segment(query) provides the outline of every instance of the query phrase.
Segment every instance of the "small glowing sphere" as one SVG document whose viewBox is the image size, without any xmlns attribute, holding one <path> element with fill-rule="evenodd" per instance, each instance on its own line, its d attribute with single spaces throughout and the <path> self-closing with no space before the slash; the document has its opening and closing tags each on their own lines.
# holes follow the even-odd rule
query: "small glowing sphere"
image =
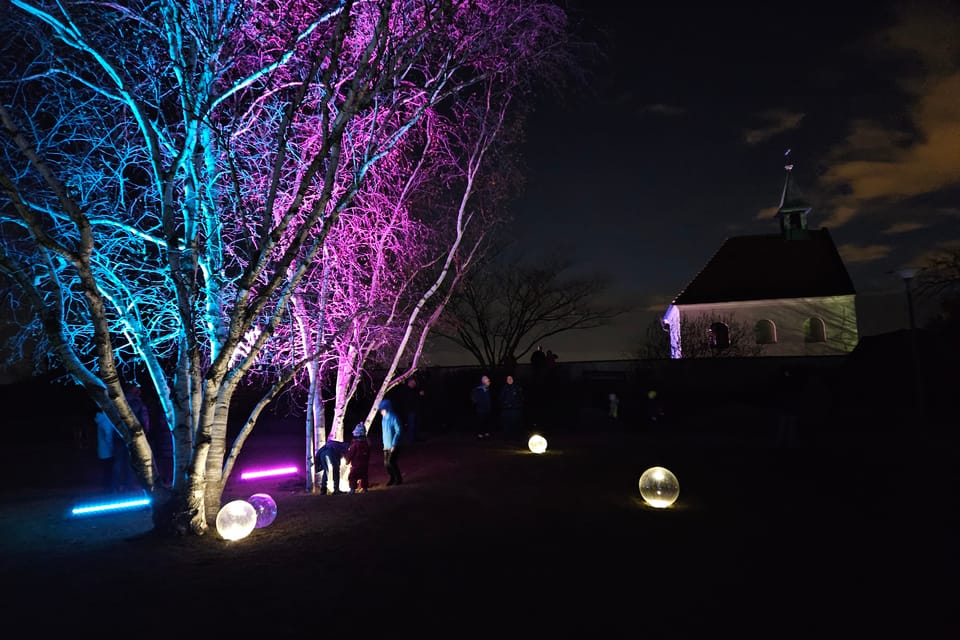
<svg viewBox="0 0 960 640">
<path fill-rule="evenodd" d="M 245 500 L 235 500 L 223 506 L 218 513 L 216 520 L 217 531 L 225 540 L 237 540 L 247 537 L 254 529 L 257 522 L 257 511 L 252 504 Z"/>
<path fill-rule="evenodd" d="M 657 396 L 657 391 L 655 390 L 650 390 L 647 395 L 648 399 L 654 400 Z"/>
<path fill-rule="evenodd" d="M 651 506 L 657 508 L 667 508 L 675 502 L 679 494 L 679 484 L 675 475 L 665 467 L 656 466 L 648 469 L 642 474 L 639 480 L 639 488 L 642 498 Z"/>
<path fill-rule="evenodd" d="M 547 448 L 547 442 L 545 438 L 538 434 L 533 434 L 528 441 L 528 447 L 530 451 L 537 454 L 541 454 L 545 452 Z"/>
<path fill-rule="evenodd" d="M 277 513 L 277 506 L 274 500 L 269 494 L 263 493 L 257 493 L 250 496 L 247 500 L 254 508 L 257 514 L 255 528 L 262 528 L 268 526 L 275 520 Z"/>
</svg>

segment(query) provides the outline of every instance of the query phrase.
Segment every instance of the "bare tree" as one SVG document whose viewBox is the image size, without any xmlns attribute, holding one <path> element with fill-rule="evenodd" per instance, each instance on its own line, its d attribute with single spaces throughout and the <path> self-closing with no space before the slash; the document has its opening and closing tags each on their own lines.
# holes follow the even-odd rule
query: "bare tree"
<svg viewBox="0 0 960 640">
<path fill-rule="evenodd" d="M 753 326 L 726 314 L 718 314 L 714 316 L 699 316 L 692 318 L 683 318 L 680 328 L 681 332 L 684 358 L 749 357 L 761 355 L 764 345 L 755 343 Z"/>
<path fill-rule="evenodd" d="M 282 1 L 199 3 L 129 1 L 120 5 L 12 0 L 15 17 L 5 16 L 7 68 L 18 70 L 3 87 L 0 187 L 8 198 L 0 210 L 0 272 L 37 312 L 37 321 L 23 329 L 43 337 L 44 346 L 110 417 L 126 441 L 143 487 L 153 496 L 155 524 L 166 532 L 203 534 L 219 509 L 222 492 L 241 448 L 263 409 L 308 362 L 323 356 L 324 344 L 281 370 L 250 414 L 242 419 L 240 434 L 228 448 L 227 429 L 234 394 L 252 368 L 277 344 L 278 331 L 313 265 L 322 261 L 327 240 L 371 172 L 409 132 L 428 108 L 459 96 L 516 51 L 509 34 L 498 40 L 494 13 L 521 0 L 490 4 L 425 0 L 316 2 Z M 174 437 L 175 485 L 170 495 L 156 482 L 149 443 L 123 394 L 122 381 L 143 374 L 153 384 Z M 344 154 L 346 140 L 362 153 Z"/>
<path fill-rule="evenodd" d="M 321 356 L 306 363 L 306 469 L 314 469 L 313 453 L 328 431 L 343 437 L 348 408 L 372 367 L 377 369 L 378 386 L 364 418 L 369 428 L 378 403 L 391 388 L 406 381 L 417 370 L 425 341 L 460 278 L 469 270 L 490 229 L 497 225 L 501 204 L 513 195 L 519 172 L 515 163 L 526 102 L 523 95 L 533 83 L 551 78 L 557 70 L 572 64 L 564 45 L 565 16 L 554 6 L 532 3 L 504 3 L 488 19 L 500 25 L 485 37 L 518 44 L 515 52 L 498 63 L 495 73 L 484 75 L 467 94 L 427 109 L 369 174 L 325 242 L 323 260 L 314 265 L 291 300 L 292 323 L 278 328 L 278 335 L 289 333 L 293 339 L 280 341 L 285 347 L 271 350 L 268 366 L 257 371 L 273 377 L 284 362 L 318 351 L 318 345 L 328 344 Z M 362 163 L 370 141 L 359 147 L 352 137 L 343 144 L 342 156 L 353 164 Z M 324 406 L 332 406 L 332 421 L 326 425 Z M 313 473 L 307 473 L 308 490 L 314 490 Z M 377 129 L 358 124 L 356 130 Z M 377 115 L 358 117 L 358 123 Z"/>
<path fill-rule="evenodd" d="M 918 295 L 933 300 L 939 301 L 940 311 L 929 323 L 931 328 L 942 328 L 948 330 L 960 321 L 960 246 L 949 246 L 931 256 L 920 270 L 916 286 Z"/>
<path fill-rule="evenodd" d="M 518 360 L 546 338 L 566 332 L 601 327 L 628 309 L 601 303 L 601 297 L 610 284 L 604 276 L 569 276 L 575 262 L 555 255 L 543 259 L 526 262 L 517 259 L 501 263 L 487 263 L 486 268 L 475 270 L 452 297 L 438 333 L 471 353 L 480 365 L 487 368 L 495 368 Z"/>
<path fill-rule="evenodd" d="M 670 334 L 664 328 L 660 318 L 655 318 L 645 327 L 643 342 L 638 349 L 636 353 L 637 358 L 643 360 L 669 359 L 671 355 Z"/>
</svg>

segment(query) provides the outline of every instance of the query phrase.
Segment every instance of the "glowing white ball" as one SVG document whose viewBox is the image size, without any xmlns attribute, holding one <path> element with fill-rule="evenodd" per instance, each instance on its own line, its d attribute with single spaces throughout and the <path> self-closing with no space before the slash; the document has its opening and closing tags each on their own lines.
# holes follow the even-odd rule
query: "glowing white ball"
<svg viewBox="0 0 960 640">
<path fill-rule="evenodd" d="M 263 493 L 257 493 L 250 496 L 247 500 L 254 508 L 257 513 L 255 528 L 262 528 L 268 526 L 275 520 L 277 513 L 277 506 L 274 500 L 269 494 Z"/>
<path fill-rule="evenodd" d="M 225 540 L 239 540 L 249 535 L 255 528 L 257 521 L 257 511 L 254 506 L 245 500 L 235 500 L 223 506 L 218 513 L 216 520 L 217 531 Z"/>
<path fill-rule="evenodd" d="M 679 494 L 679 484 L 677 478 L 671 471 L 663 467 L 657 466 L 646 469 L 639 479 L 639 489 L 642 497 L 651 507 L 662 508 L 668 507 L 675 502 Z"/>
<path fill-rule="evenodd" d="M 545 452 L 547 448 L 547 442 L 545 438 L 538 434 L 533 434 L 528 441 L 528 447 L 531 452 L 538 454 Z"/>
</svg>

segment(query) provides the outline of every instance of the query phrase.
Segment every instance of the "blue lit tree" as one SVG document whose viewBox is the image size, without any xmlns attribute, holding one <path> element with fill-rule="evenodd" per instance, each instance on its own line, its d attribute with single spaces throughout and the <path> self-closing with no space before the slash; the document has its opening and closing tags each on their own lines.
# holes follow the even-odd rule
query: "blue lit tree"
<svg viewBox="0 0 960 640">
<path fill-rule="evenodd" d="M 362 2 L 128 2 L 123 5 L 13 0 L 14 14 L 5 26 L 15 81 L 3 85 L 0 187 L 7 196 L 0 210 L 0 272 L 37 314 L 25 331 L 42 338 L 44 348 L 113 420 L 126 441 L 142 484 L 154 497 L 156 528 L 175 533 L 203 534 L 216 513 L 242 438 L 228 449 L 227 428 L 233 396 L 252 369 L 280 348 L 278 337 L 297 299 L 323 303 L 314 279 L 336 255 L 331 239 L 363 246 L 340 222 L 373 172 L 436 105 L 455 105 L 478 81 L 540 45 L 535 39 L 519 42 L 503 20 L 519 15 L 506 9 L 527 4 L 519 0 L 460 2 L 421 0 Z M 156 483 L 150 447 L 123 394 L 122 383 L 142 371 L 155 387 L 174 440 L 175 484 L 170 494 Z M 264 399 L 272 397 L 307 364 L 325 357 L 351 314 L 329 315 L 329 330 L 280 369 Z M 244 421 L 253 426 L 263 402 Z"/>
</svg>

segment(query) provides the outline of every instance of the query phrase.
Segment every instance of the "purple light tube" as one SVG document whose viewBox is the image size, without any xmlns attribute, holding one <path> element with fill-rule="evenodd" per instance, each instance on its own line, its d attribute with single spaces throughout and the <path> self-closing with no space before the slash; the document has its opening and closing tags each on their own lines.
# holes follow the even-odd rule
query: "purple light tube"
<svg viewBox="0 0 960 640">
<path fill-rule="evenodd" d="M 243 472 L 240 477 L 241 480 L 246 480 L 270 477 L 282 476 L 296 474 L 298 470 L 296 466 L 288 466 L 286 467 L 282 467 Z"/>
</svg>

